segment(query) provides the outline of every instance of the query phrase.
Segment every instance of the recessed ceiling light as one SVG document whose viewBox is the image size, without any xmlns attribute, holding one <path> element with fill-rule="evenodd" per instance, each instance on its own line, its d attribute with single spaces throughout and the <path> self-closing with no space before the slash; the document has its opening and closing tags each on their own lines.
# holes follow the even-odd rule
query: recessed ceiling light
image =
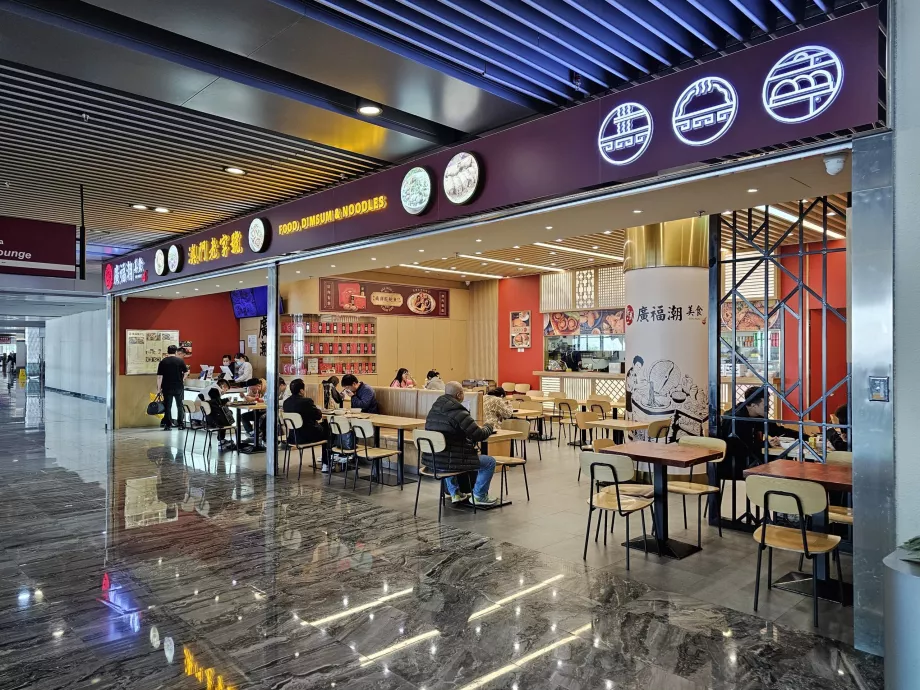
<svg viewBox="0 0 920 690">
<path fill-rule="evenodd" d="M 415 266 L 410 264 L 398 264 L 402 267 L 407 268 L 415 268 L 432 272 L 436 272 L 452 274 L 458 274 L 462 277 L 473 276 L 486 278 L 499 279 L 503 277 L 499 275 L 468 272 L 464 273 L 451 269 L 444 269 L 440 268 Z"/>
<path fill-rule="evenodd" d="M 553 226 L 546 226 L 545 229 L 548 230 L 552 230 L 553 228 Z"/>
<path fill-rule="evenodd" d="M 730 210 L 726 210 L 721 213 L 725 214 L 730 214 L 733 212 Z"/>
<path fill-rule="evenodd" d="M 642 212 L 642 210 L 640 209 L 634 209 L 633 212 L 635 214 L 641 214 Z"/>
<path fill-rule="evenodd" d="M 832 211 L 828 211 L 827 216 L 829 217 L 838 215 L 835 213 L 837 212 Z"/>
<path fill-rule="evenodd" d="M 358 110 L 359 113 L 366 116 L 376 116 L 382 114 L 382 108 L 376 105 L 370 104 L 364 104 L 359 107 Z"/>
<path fill-rule="evenodd" d="M 131 207 L 132 208 L 136 210 L 148 210 L 148 206 L 141 204 L 132 204 Z"/>
<path fill-rule="evenodd" d="M 386 268 L 384 269 L 388 269 L 391 267 L 388 265 L 384 267 Z"/>
<path fill-rule="evenodd" d="M 551 251 L 550 253 L 549 251 L 549 254 L 554 256 L 555 254 L 556 256 L 556 252 L 555 251 Z"/>
<path fill-rule="evenodd" d="M 331 268 L 336 268 L 336 265 L 333 264 L 329 266 L 331 266 Z"/>
<path fill-rule="evenodd" d="M 562 242 L 563 240 L 562 238 L 558 238 L 554 241 L 558 242 Z"/>
<path fill-rule="evenodd" d="M 514 260 L 519 262 L 520 261 L 522 260 L 518 257 L 514 257 L 516 258 Z"/>
<path fill-rule="evenodd" d="M 758 192 L 758 189 L 756 188 L 750 188 L 746 191 L 749 193 L 754 193 Z"/>
<path fill-rule="evenodd" d="M 479 265 L 485 266 L 488 264 L 484 262 L 483 262 Z"/>
<path fill-rule="evenodd" d="M 198 288 L 194 288 L 194 291 L 199 291 L 199 290 Z"/>
<path fill-rule="evenodd" d="M 219 288 L 221 286 L 219 285 L 215 285 L 215 287 Z"/>
<path fill-rule="evenodd" d="M 417 250 L 421 253 L 425 253 L 423 252 L 426 250 L 422 249 Z"/>
<path fill-rule="evenodd" d="M 441 261 L 447 261 L 447 257 L 446 256 L 442 256 L 441 259 Z"/>
<path fill-rule="evenodd" d="M 558 264 L 554 263 L 549 264 L 552 266 L 556 266 Z"/>
<path fill-rule="evenodd" d="M 430 270 L 425 270 L 425 273 L 430 273 Z"/>
<path fill-rule="evenodd" d="M 370 257 L 372 258 L 369 260 L 374 261 L 378 260 L 376 258 L 376 257 Z"/>
<path fill-rule="evenodd" d="M 450 267 L 452 270 L 456 269 L 456 266 L 452 266 Z"/>
<path fill-rule="evenodd" d="M 244 175 L 246 174 L 244 170 L 238 167 L 229 166 L 222 169 L 229 174 L 236 175 Z"/>
<path fill-rule="evenodd" d="M 599 247 L 598 245 L 594 245 L 591 247 L 594 251 L 595 250 L 599 249 Z"/>
<path fill-rule="evenodd" d="M 480 255 L 483 253 L 480 251 L 475 252 L 476 255 Z"/>
<path fill-rule="evenodd" d="M 596 260 L 593 258 L 589 258 L 589 262 L 593 262 Z"/>
<path fill-rule="evenodd" d="M 297 271 L 297 275 L 300 275 L 300 271 Z"/>
<path fill-rule="evenodd" d="M 514 245 L 513 247 L 514 249 L 518 249 L 521 247 L 518 245 Z"/>
<path fill-rule="evenodd" d="M 239 282 L 241 285 L 244 281 L 242 280 L 240 280 Z"/>
<path fill-rule="evenodd" d="M 474 240 L 478 243 L 483 242 L 481 241 L 483 240 L 479 239 Z"/>
<path fill-rule="evenodd" d="M 164 207 L 156 207 L 155 206 L 154 211 L 158 213 L 169 213 L 169 209 L 168 209 Z"/>
<path fill-rule="evenodd" d="M 624 257 L 595 252 L 569 247 L 538 242 L 533 245 L 548 248 L 555 248 L 556 250 L 583 255 L 591 256 L 618 261 L 622 261 Z"/>
<path fill-rule="evenodd" d="M 419 263 L 420 262 L 417 261 L 413 262 L 413 265 L 419 265 Z"/>
<path fill-rule="evenodd" d="M 612 234 L 612 232 L 611 230 L 607 230 L 603 232 L 603 234 L 608 235 Z"/>
</svg>

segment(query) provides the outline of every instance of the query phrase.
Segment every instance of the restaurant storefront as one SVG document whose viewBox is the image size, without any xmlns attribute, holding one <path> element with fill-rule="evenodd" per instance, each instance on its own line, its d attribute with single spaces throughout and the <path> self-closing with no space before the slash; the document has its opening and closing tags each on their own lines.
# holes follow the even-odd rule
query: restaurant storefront
<svg viewBox="0 0 920 690">
<path fill-rule="evenodd" d="M 830 420 L 836 408 L 864 393 L 851 376 L 849 274 L 856 285 L 850 238 L 861 231 L 851 211 L 862 159 L 857 152 L 885 133 L 877 96 L 880 91 L 877 8 L 871 8 L 722 58 L 171 242 L 118 258 L 104 266 L 104 283 L 109 299 L 109 423 L 115 428 L 157 423 L 144 418 L 153 373 L 130 368 L 143 359 L 149 333 L 190 345 L 205 381 L 223 354 L 247 354 L 256 376 L 267 379 L 266 400 L 277 399 L 277 379 L 302 378 L 313 387 L 331 375 L 353 374 L 370 385 L 386 388 L 398 369 L 407 367 L 421 384 L 428 369 L 467 383 L 514 384 L 577 399 L 599 394 L 624 402 L 632 418 L 678 417 L 680 433 L 715 435 L 751 386 L 770 390 L 770 418 L 796 429 L 798 443 L 784 448 L 785 456 L 824 458 L 829 429 L 846 429 L 855 439 L 859 427 Z M 725 520 L 737 527 L 748 518 L 741 498 Z M 278 449 L 267 439 L 266 472 L 275 472 Z M 276 425 L 277 408 L 266 406 L 267 429 Z M 821 447 L 805 442 L 808 433 L 821 438 Z"/>
</svg>

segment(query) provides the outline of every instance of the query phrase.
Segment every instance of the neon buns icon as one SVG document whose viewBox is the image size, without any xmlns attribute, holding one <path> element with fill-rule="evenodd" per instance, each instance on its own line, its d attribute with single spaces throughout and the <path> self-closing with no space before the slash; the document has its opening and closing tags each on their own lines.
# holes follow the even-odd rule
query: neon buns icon
<svg viewBox="0 0 920 690">
<path fill-rule="evenodd" d="M 804 46 L 788 53 L 775 64 L 768 74 L 763 86 L 762 97 L 764 107 L 775 120 L 786 123 L 805 122 L 816 117 L 828 108 L 835 99 L 843 83 L 844 73 L 841 61 L 836 54 L 826 48 L 818 46 Z"/>
<path fill-rule="evenodd" d="M 616 106 L 605 118 L 598 132 L 598 148 L 605 160 L 614 165 L 626 165 L 638 159 L 646 150 L 651 140 L 653 132 L 653 121 L 648 109 L 638 103 L 630 102 Z"/>
<path fill-rule="evenodd" d="M 694 82 L 684 90 L 675 104 L 672 116 L 672 127 L 677 137 L 686 144 L 693 146 L 703 146 L 715 141 L 726 133 L 734 121 L 738 108 L 738 99 L 734 88 L 727 80 L 717 77 L 704 77 Z"/>
</svg>

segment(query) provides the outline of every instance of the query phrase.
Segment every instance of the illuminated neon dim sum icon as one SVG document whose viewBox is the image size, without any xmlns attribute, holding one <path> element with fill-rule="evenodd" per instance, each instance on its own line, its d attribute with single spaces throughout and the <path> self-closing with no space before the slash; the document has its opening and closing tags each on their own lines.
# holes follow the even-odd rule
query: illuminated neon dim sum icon
<svg viewBox="0 0 920 690">
<path fill-rule="evenodd" d="M 804 46 L 788 53 L 775 64 L 768 74 L 763 86 L 762 96 L 763 104 L 770 116 L 783 123 L 796 123 L 808 121 L 818 116 L 833 103 L 843 84 L 844 74 L 842 63 L 835 53 L 826 48 L 818 46 Z"/>
<path fill-rule="evenodd" d="M 738 98 L 734 88 L 727 80 L 717 77 L 704 77 L 694 82 L 684 90 L 675 104 L 672 116 L 673 131 L 680 140 L 691 146 L 702 146 L 712 143 L 725 134 L 734 122 L 738 109 Z"/>
<path fill-rule="evenodd" d="M 605 118 L 600 128 L 598 136 L 598 148 L 605 160 L 614 165 L 626 165 L 638 159 L 646 150 L 652 138 L 653 132 L 653 120 L 647 108 L 637 103 L 629 102 L 617 106 Z"/>
</svg>

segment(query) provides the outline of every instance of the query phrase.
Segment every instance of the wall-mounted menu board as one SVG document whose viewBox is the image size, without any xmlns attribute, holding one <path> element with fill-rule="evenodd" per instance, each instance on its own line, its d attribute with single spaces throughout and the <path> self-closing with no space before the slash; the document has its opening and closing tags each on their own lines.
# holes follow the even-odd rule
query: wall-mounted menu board
<svg viewBox="0 0 920 690">
<path fill-rule="evenodd" d="M 179 346 L 179 331 L 153 330 L 126 330 L 125 355 L 126 375 L 155 375 L 160 361 L 167 353 L 167 348 L 171 345 Z"/>
<path fill-rule="evenodd" d="M 320 312 L 341 312 L 355 314 L 400 315 L 449 318 L 449 290 L 361 281 L 320 278 Z"/>
</svg>

